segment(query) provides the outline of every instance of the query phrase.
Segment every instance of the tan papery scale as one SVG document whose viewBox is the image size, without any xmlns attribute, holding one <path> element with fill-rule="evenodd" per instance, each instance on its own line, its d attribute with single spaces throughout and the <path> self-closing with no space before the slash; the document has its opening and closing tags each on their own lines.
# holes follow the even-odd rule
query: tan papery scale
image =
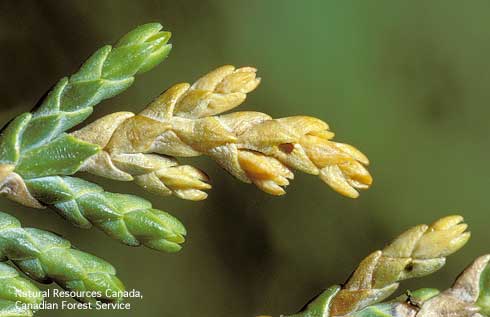
<svg viewBox="0 0 490 317">
<path fill-rule="evenodd" d="M 244 103 L 248 93 L 254 90 L 261 81 L 256 76 L 256 69 L 251 67 L 237 68 L 227 65 L 210 72 L 191 85 L 186 83 L 177 84 L 168 89 L 139 114 L 125 112 L 115 113 L 102 118 L 72 134 L 78 138 L 101 146 L 104 150 L 86 162 L 81 170 L 113 179 L 124 181 L 133 181 L 151 192 L 164 195 L 174 194 L 184 199 L 201 200 L 208 196 L 204 191 L 211 188 L 205 173 L 193 167 L 179 165 L 173 157 L 190 157 L 206 155 L 212 158 L 222 167 L 241 181 L 254 184 L 262 190 L 273 195 L 284 195 L 284 188 L 294 176 L 293 169 L 318 176 L 336 191 L 351 198 L 359 197 L 357 189 L 366 189 L 372 184 L 372 177 L 365 168 L 369 163 L 368 158 L 353 146 L 331 141 L 334 135 L 326 123 L 314 117 L 298 116 L 275 119 L 264 113 L 247 111 L 219 115 Z"/>
</svg>

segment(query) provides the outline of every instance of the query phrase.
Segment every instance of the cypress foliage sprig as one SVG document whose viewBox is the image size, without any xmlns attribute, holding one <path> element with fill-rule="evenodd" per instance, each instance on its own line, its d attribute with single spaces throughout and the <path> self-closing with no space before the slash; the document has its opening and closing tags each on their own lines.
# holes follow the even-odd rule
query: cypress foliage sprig
<svg viewBox="0 0 490 317">
<path fill-rule="evenodd" d="M 167 43 L 170 37 L 170 32 L 161 32 L 162 26 L 156 22 L 138 27 L 121 38 L 114 46 L 104 46 L 93 54 L 80 68 L 77 72 L 69 77 L 61 79 L 39 104 L 33 112 L 20 115 L 5 128 L 0 136 L 0 194 L 30 207 L 41 208 L 52 206 L 64 217 L 79 227 L 89 227 L 93 224 L 118 240 L 133 246 L 142 244 L 157 250 L 175 252 L 181 249 L 180 244 L 184 242 L 185 228 L 178 220 L 164 212 L 152 208 L 149 202 L 138 197 L 120 194 L 108 193 L 98 186 L 82 180 L 62 176 L 75 174 L 87 160 L 101 151 L 101 146 L 81 140 L 65 132 L 86 119 L 92 112 L 94 106 L 103 100 L 115 96 L 129 87 L 134 81 L 134 76 L 149 70 L 161 62 L 169 53 L 171 45 Z"/>
<path fill-rule="evenodd" d="M 93 225 L 102 230 L 110 236 L 130 246 L 136 246 L 143 245 L 159 251 L 174 252 L 181 250 L 181 245 L 185 240 L 186 231 L 183 225 L 177 219 L 165 212 L 152 208 L 151 203 L 144 199 L 133 195 L 118 194 L 106 192 L 99 186 L 79 178 L 55 176 L 28 180 L 27 185 L 32 194 L 44 204 L 50 206 L 63 217 L 75 225 L 84 228 L 89 228 Z"/>
<path fill-rule="evenodd" d="M 124 291 L 124 285 L 116 276 L 116 269 L 106 261 L 92 255 L 73 248 L 70 242 L 53 233 L 34 228 L 23 228 L 17 219 L 5 213 L 0 213 L 0 261 L 12 261 L 21 271 L 34 280 L 46 284 L 54 282 L 66 290 L 76 292 L 78 301 L 92 301 L 97 300 L 109 302 L 117 302 L 122 300 L 120 293 Z"/>
</svg>

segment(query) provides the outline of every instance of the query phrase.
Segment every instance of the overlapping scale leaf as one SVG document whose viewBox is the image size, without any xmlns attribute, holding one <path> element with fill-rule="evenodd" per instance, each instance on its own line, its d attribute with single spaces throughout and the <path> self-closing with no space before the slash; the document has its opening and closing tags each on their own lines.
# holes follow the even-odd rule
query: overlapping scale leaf
<svg viewBox="0 0 490 317">
<path fill-rule="evenodd" d="M 31 282 L 24 278 L 20 277 L 18 272 L 12 267 L 4 263 L 0 263 L 0 317 L 27 316 L 33 316 L 33 311 L 27 307 L 31 305 L 34 306 L 39 305 L 43 300 L 42 292 Z"/>
</svg>

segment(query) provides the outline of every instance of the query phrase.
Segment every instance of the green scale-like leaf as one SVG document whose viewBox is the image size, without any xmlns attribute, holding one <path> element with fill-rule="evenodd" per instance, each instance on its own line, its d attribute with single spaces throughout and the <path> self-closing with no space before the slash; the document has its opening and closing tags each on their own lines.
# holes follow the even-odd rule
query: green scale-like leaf
<svg viewBox="0 0 490 317">
<path fill-rule="evenodd" d="M 73 174 L 78 170 L 85 160 L 95 154 L 100 150 L 99 146 L 81 141 L 74 137 L 66 134 L 63 134 L 52 142 L 25 152 L 22 157 L 16 168 L 16 172 L 24 178 L 27 179 L 52 175 L 69 175 Z"/>
<path fill-rule="evenodd" d="M 481 309 L 481 313 L 490 316 L 490 265 L 487 265 L 480 278 L 480 292 L 477 304 Z"/>
<path fill-rule="evenodd" d="M 286 317 L 329 317 L 329 309 L 331 301 L 339 291 L 341 287 L 336 285 L 329 288 L 323 292 L 306 306 L 300 313 L 292 315 Z"/>
<path fill-rule="evenodd" d="M 20 152 L 21 138 L 22 134 L 27 127 L 29 122 L 31 118 L 31 114 L 26 113 L 19 116 L 15 119 L 5 128 L 0 136 L 0 164 L 16 164 L 20 156 Z"/>
</svg>

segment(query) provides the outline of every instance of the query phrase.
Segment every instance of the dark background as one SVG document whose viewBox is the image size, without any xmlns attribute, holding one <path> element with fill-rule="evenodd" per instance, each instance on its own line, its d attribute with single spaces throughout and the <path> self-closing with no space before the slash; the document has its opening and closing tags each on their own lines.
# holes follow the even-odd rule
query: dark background
<svg viewBox="0 0 490 317">
<path fill-rule="evenodd" d="M 113 42 L 136 25 L 157 21 L 173 32 L 174 48 L 168 60 L 151 72 L 139 77 L 131 90 L 97 107 L 92 120 L 110 112 L 125 110 L 138 111 L 163 90 L 175 82 L 192 81 L 209 70 L 223 64 L 258 66 L 263 83 L 240 109 L 256 109 L 277 117 L 299 114 L 314 115 L 328 122 L 340 141 L 356 145 L 368 155 L 372 162 L 370 169 L 375 179 L 374 186 L 357 200 L 344 198 L 333 192 L 317 178 L 298 173 L 286 196 L 278 198 L 264 194 L 252 186 L 240 183 L 203 157 L 192 162 L 212 176 L 214 188 L 207 201 L 195 203 L 172 198 L 158 198 L 144 192 L 134 185 L 87 177 L 115 192 L 135 193 L 153 201 L 156 207 L 171 212 L 186 224 L 189 234 L 184 250 L 178 255 L 161 254 L 148 249 L 125 247 L 98 231 L 74 228 L 50 211 L 29 210 L 2 198 L 0 208 L 18 217 L 26 225 L 55 231 L 70 239 L 77 247 L 100 256 L 114 264 L 127 287 L 142 290 L 145 299 L 132 301 L 132 312 L 96 312 L 72 311 L 40 312 L 38 316 L 186 316 L 240 317 L 294 312 L 324 287 L 344 281 L 360 259 L 409 226 L 428 222 L 450 213 L 461 213 L 471 225 L 473 238 L 464 250 L 451 257 L 447 266 L 434 276 L 406 283 L 405 287 L 447 287 L 459 271 L 475 257 L 488 251 L 488 205 L 489 172 L 490 28 L 490 1 L 216 1 L 18 1 L 2 1 L 0 6 L 0 120 L 3 125 L 12 117 L 31 108 L 45 91 L 61 77 L 73 73 L 81 62 L 100 46 Z"/>
</svg>

